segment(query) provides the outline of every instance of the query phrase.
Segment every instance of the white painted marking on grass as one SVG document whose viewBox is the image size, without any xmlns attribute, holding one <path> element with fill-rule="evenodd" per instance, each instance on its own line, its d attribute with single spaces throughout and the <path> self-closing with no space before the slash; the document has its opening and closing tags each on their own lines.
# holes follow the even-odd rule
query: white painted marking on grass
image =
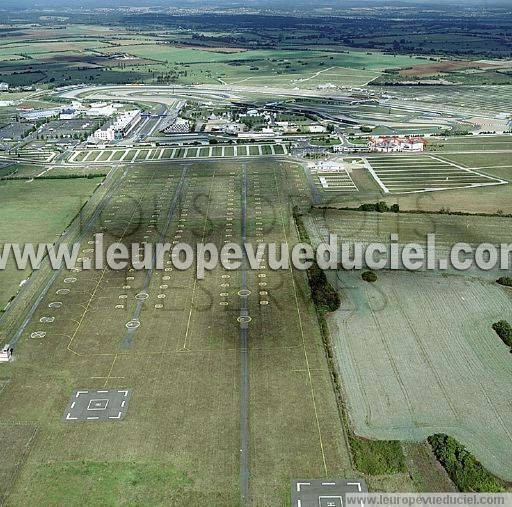
<svg viewBox="0 0 512 507">
<path fill-rule="evenodd" d="M 69 159 L 69 162 L 74 162 L 74 161 L 78 156 L 80 154 L 84 152 L 82 151 L 75 151 L 71 156 Z"/>
<path fill-rule="evenodd" d="M 493 185 L 498 184 L 506 184 L 509 182 L 504 180 L 483 174 L 474 170 L 469 168 L 463 167 L 452 162 L 430 155 L 430 157 L 436 160 L 455 167 L 462 171 L 467 172 L 478 175 L 483 178 L 491 180 L 497 183 L 476 183 L 471 185 L 472 187 L 485 186 Z"/>
<path fill-rule="evenodd" d="M 106 162 L 110 162 L 117 152 L 117 150 L 113 150 L 112 152 L 107 159 Z"/>
<path fill-rule="evenodd" d="M 367 158 L 364 159 L 364 164 L 366 168 L 370 173 L 374 179 L 384 192 L 385 193 L 390 193 L 390 190 L 386 187 L 377 174 L 374 170 Z"/>
</svg>

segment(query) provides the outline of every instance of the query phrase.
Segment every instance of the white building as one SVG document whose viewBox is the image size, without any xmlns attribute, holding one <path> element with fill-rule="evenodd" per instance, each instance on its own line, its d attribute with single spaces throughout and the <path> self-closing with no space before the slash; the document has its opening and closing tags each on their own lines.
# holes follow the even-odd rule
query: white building
<svg viewBox="0 0 512 507">
<path fill-rule="evenodd" d="M 322 133 L 326 132 L 327 128 L 322 125 L 310 125 L 308 128 L 309 132 L 312 133 Z"/>
<path fill-rule="evenodd" d="M 337 162 L 330 160 L 325 161 L 317 161 L 309 165 L 312 174 L 327 173 L 331 174 L 334 173 L 342 173 L 346 171 L 345 165 L 343 163 Z"/>
<path fill-rule="evenodd" d="M 9 84 L 4 82 L 1 82 L 0 85 L 0 91 L 5 91 L 9 90 Z"/>
<path fill-rule="evenodd" d="M 132 110 L 121 114 L 112 122 L 106 126 L 104 126 L 94 132 L 93 139 L 101 141 L 112 141 L 116 139 L 121 139 L 133 128 L 137 125 L 141 118 L 139 110 Z"/>
<path fill-rule="evenodd" d="M 8 362 L 12 359 L 13 348 L 10 344 L 6 344 L 0 351 L 0 362 Z"/>
<path fill-rule="evenodd" d="M 424 147 L 425 141 L 421 138 L 416 137 L 394 136 L 380 136 L 376 137 L 372 136 L 369 141 L 369 147 L 370 151 L 387 153 L 396 152 L 420 152 L 424 151 Z"/>
<path fill-rule="evenodd" d="M 112 116 L 116 113 L 116 109 L 113 105 L 109 105 L 101 103 L 99 106 L 92 104 L 90 108 L 84 111 L 85 115 L 90 116 L 103 116 L 108 117 Z"/>
</svg>

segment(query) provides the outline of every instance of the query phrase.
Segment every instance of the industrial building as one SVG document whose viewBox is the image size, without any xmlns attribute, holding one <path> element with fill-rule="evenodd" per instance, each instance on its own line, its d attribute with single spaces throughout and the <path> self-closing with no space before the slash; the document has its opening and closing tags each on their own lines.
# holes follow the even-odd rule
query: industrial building
<svg viewBox="0 0 512 507">
<path fill-rule="evenodd" d="M 111 141 L 124 138 L 127 133 L 134 127 L 137 125 L 141 118 L 140 111 L 138 110 L 131 110 L 133 111 L 128 111 L 121 114 L 114 120 L 106 125 L 95 131 L 92 137 L 94 141 Z"/>
</svg>

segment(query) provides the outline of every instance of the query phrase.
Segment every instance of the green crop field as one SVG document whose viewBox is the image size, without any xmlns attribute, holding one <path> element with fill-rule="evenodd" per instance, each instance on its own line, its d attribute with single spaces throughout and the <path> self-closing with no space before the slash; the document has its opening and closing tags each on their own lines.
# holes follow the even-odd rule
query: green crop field
<svg viewBox="0 0 512 507">
<path fill-rule="evenodd" d="M 430 274 L 379 272 L 377 283 L 371 287 L 361 280 L 358 273 L 340 273 L 340 285 L 351 287 L 343 292 L 345 298 L 343 309 L 333 314 L 329 321 L 330 329 L 339 350 L 338 363 L 347 391 L 349 411 L 357 434 L 371 438 L 409 440 L 421 440 L 434 433 L 446 433 L 456 438 L 488 469 L 505 479 L 512 480 L 512 440 L 507 422 L 512 417 L 507 386 L 512 370 L 509 351 L 491 329 L 492 323 L 512 311 L 512 299 L 510 293 L 492 282 L 453 276 L 446 278 Z"/>
<path fill-rule="evenodd" d="M 507 348 L 492 329 L 491 325 L 512 310 L 512 293 L 494 282 L 499 271 L 484 272 L 473 269 L 465 274 L 451 269 L 445 272 L 378 271 L 376 284 L 365 283 L 358 271 L 341 271 L 332 277 L 343 299 L 343 306 L 328 318 L 332 339 L 339 354 L 337 360 L 347 393 L 349 413 L 357 435 L 378 439 L 421 440 L 434 433 L 445 433 L 454 437 L 473 453 L 489 470 L 510 481 L 512 475 L 509 457 L 512 443 L 506 421 L 511 417 L 505 380 L 512 370 Z M 399 244 L 414 242 L 425 245 L 427 233 L 435 232 L 437 258 L 448 258 L 450 248 L 456 241 L 472 244 L 511 242 L 510 218 L 500 217 L 381 213 L 351 211 L 317 210 L 305 221 L 314 244 L 326 240 L 327 233 L 336 234 L 346 242 L 359 242 L 365 245 L 376 242 L 388 243 L 390 234 L 399 234 Z"/>
</svg>

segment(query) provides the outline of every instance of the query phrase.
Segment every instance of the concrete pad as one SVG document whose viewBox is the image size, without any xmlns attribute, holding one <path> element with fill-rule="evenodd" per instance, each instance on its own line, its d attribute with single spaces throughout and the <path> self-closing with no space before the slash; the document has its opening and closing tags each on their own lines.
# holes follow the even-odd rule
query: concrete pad
<svg viewBox="0 0 512 507">
<path fill-rule="evenodd" d="M 345 498 L 346 493 L 368 492 L 365 481 L 360 479 L 355 480 L 335 479 L 302 479 L 292 481 L 291 493 L 292 507 L 342 507 L 346 505 Z"/>
<path fill-rule="evenodd" d="M 98 390 L 81 389 L 74 391 L 62 418 L 62 422 L 101 421 L 117 421 L 121 420 L 125 417 L 132 391 L 130 389 Z"/>
</svg>

